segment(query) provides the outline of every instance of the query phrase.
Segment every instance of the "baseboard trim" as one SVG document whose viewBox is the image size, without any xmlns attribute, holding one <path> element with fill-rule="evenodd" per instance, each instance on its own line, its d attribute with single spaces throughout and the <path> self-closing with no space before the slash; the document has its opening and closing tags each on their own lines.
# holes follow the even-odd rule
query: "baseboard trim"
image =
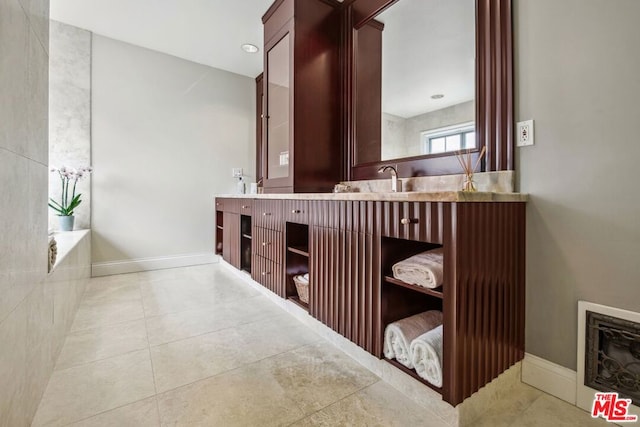
<svg viewBox="0 0 640 427">
<path fill-rule="evenodd" d="M 576 406 L 576 390 L 577 372 L 530 354 L 526 353 L 522 365 L 522 382 L 523 382 L 569 403 Z"/>
<path fill-rule="evenodd" d="M 162 257 L 144 258 L 116 261 L 111 262 L 95 263 L 92 264 L 92 277 L 106 276 L 110 275 L 130 273 L 155 270 L 210 264 L 219 262 L 219 256 L 211 253 L 196 253 L 194 254 L 188 254 Z"/>
</svg>

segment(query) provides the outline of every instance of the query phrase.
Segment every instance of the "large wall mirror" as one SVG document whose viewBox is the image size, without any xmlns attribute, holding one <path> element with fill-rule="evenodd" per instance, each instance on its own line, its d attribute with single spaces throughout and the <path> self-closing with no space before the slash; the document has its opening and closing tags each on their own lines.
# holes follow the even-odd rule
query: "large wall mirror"
<svg viewBox="0 0 640 427">
<path fill-rule="evenodd" d="M 380 164 L 395 164 L 403 177 L 461 173 L 455 154 L 458 150 L 471 149 L 476 157 L 483 145 L 487 145 L 487 159 L 481 163 L 483 170 L 513 170 L 511 123 L 512 116 L 510 0 L 356 0 L 352 2 L 353 14 L 352 52 L 354 65 L 352 79 L 353 131 L 351 135 L 350 179 L 377 179 L 376 172 Z"/>
</svg>

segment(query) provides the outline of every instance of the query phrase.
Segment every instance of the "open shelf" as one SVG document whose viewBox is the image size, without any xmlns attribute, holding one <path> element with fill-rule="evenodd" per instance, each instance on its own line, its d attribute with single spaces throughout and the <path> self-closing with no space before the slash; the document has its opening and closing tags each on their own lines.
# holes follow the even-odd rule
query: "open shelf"
<svg viewBox="0 0 640 427">
<path fill-rule="evenodd" d="M 243 233 L 242 236 L 242 238 L 248 239 L 252 239 L 252 236 L 248 234 Z"/>
<path fill-rule="evenodd" d="M 437 288 L 433 289 L 426 288 L 411 284 L 405 282 L 388 275 L 384 275 L 384 279 L 387 283 L 399 286 L 438 298 L 442 299 L 443 297 L 442 286 Z"/>
<path fill-rule="evenodd" d="M 415 370 L 408 368 L 395 360 L 391 359 L 384 358 L 385 361 L 396 367 L 419 381 L 435 391 L 442 394 L 442 388 L 435 386 L 419 376 Z"/>
<path fill-rule="evenodd" d="M 223 226 L 221 225 L 217 225 L 217 229 L 222 230 L 223 230 Z"/>
<path fill-rule="evenodd" d="M 298 246 L 288 246 L 287 249 L 288 251 L 302 256 L 309 257 L 308 247 Z"/>
<path fill-rule="evenodd" d="M 308 304 L 301 301 L 299 297 L 295 296 L 292 296 L 288 297 L 288 301 L 289 300 L 297 305 L 307 311 L 309 311 L 309 306 Z"/>
</svg>

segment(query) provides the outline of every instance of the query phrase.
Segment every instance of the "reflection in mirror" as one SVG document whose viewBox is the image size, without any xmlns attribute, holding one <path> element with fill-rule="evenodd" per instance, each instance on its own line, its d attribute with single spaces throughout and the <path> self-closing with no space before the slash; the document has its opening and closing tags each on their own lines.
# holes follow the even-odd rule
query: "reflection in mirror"
<svg viewBox="0 0 640 427">
<path fill-rule="evenodd" d="M 289 60 L 290 42 L 288 33 L 284 38 L 273 47 L 267 54 L 268 68 L 267 76 L 268 80 L 267 130 L 267 179 L 287 178 L 289 171 L 290 111 L 290 64 Z"/>
<path fill-rule="evenodd" d="M 449 152 L 476 147 L 474 126 L 475 110 L 475 0 L 401 0 L 375 18 L 384 24 L 382 35 L 382 137 L 380 160 L 386 160 Z"/>
</svg>

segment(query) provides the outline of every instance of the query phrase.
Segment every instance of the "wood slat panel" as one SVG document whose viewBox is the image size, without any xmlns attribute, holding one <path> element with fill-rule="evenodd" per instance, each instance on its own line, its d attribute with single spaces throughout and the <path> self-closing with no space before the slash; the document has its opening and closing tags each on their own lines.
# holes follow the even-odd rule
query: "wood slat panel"
<svg viewBox="0 0 640 427">
<path fill-rule="evenodd" d="M 278 264 L 284 264 L 285 251 L 283 233 L 273 230 L 260 227 L 252 227 L 252 252 Z"/>
<path fill-rule="evenodd" d="M 445 347 L 443 398 L 451 404 L 457 405 L 523 357 L 525 294 L 524 269 L 525 203 L 454 203 L 445 208 L 445 233 L 444 237 L 445 259 L 444 311 L 445 321 L 444 337 Z M 450 220 L 447 213 L 450 209 Z"/>
<path fill-rule="evenodd" d="M 282 265 L 273 262 L 256 254 L 252 254 L 252 271 L 251 275 L 254 280 L 284 299 L 285 296 L 284 275 L 284 270 Z"/>
</svg>

